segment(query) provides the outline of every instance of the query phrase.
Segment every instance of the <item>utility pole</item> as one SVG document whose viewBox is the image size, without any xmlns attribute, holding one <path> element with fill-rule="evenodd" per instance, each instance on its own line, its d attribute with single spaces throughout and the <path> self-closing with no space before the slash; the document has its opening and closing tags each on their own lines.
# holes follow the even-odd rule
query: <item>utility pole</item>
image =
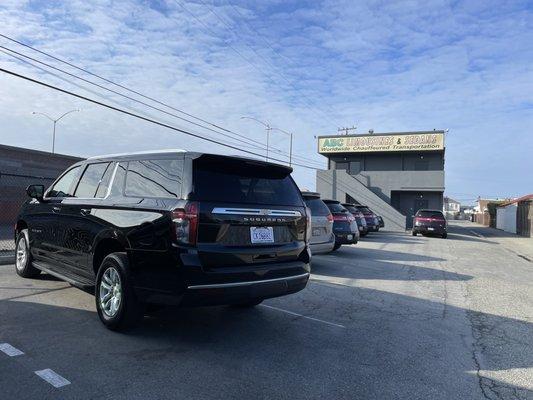
<svg viewBox="0 0 533 400">
<path fill-rule="evenodd" d="M 268 163 L 269 157 L 269 146 L 270 132 L 272 128 L 268 122 L 264 122 L 253 117 L 246 116 L 242 116 L 241 119 L 249 119 L 257 122 L 265 126 L 267 138 L 266 143 L 266 160 Z"/>
<path fill-rule="evenodd" d="M 55 119 L 44 113 L 38 112 L 32 112 L 33 115 L 41 115 L 47 118 L 53 122 L 53 133 L 52 150 L 52 154 L 56 153 L 55 152 L 55 146 L 56 126 L 57 122 L 67 115 L 74 112 L 78 112 L 81 110 L 77 109 L 73 109 L 61 115 L 59 118 Z"/>
<path fill-rule="evenodd" d="M 292 156 L 293 138 L 293 134 L 284 130 L 275 127 L 271 127 L 272 130 L 276 130 L 281 132 L 284 133 L 290 137 L 290 141 L 289 158 L 289 166 L 292 166 Z"/>
<path fill-rule="evenodd" d="M 345 132 L 344 135 L 348 135 L 349 132 L 347 131 L 354 130 L 354 131 L 356 130 L 356 126 L 354 125 L 351 127 L 346 127 L 338 128 L 338 132 Z"/>
</svg>

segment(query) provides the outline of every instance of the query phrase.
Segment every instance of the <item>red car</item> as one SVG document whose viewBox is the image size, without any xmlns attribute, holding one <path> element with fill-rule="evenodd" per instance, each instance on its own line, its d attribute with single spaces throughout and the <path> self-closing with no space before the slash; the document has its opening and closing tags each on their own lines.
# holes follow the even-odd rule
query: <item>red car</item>
<svg viewBox="0 0 533 400">
<path fill-rule="evenodd" d="M 413 223 L 412 235 L 416 237 L 418 233 L 425 235 L 437 235 L 443 238 L 447 238 L 447 223 L 445 218 L 442 212 L 438 210 L 430 210 L 420 209 L 415 215 Z"/>
</svg>

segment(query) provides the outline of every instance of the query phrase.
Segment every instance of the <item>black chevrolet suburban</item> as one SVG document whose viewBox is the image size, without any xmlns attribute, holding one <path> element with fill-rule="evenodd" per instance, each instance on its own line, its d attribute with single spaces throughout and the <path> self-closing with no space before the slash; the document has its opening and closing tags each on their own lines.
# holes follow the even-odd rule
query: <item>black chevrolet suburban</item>
<svg viewBox="0 0 533 400">
<path fill-rule="evenodd" d="M 23 205 L 15 225 L 16 255 L 16 271 L 20 276 L 30 278 L 44 271 L 94 294 L 99 317 L 108 328 L 118 330 L 135 325 L 149 304 L 186 305 L 220 305 L 255 306 L 264 299 L 296 292 L 306 287 L 310 272 L 309 223 L 310 214 L 304 203 L 300 192 L 290 175 L 292 169 L 285 166 L 244 158 L 172 150 L 164 151 L 94 157 L 75 164 L 65 171 L 46 191 L 42 185 L 29 185 L 27 192 L 31 199 Z"/>
</svg>

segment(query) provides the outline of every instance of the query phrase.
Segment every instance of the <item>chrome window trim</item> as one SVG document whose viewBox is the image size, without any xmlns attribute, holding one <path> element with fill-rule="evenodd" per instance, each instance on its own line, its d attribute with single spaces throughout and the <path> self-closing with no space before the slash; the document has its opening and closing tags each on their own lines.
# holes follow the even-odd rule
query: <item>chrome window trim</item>
<svg viewBox="0 0 533 400">
<path fill-rule="evenodd" d="M 251 281 L 228 283 L 216 284 L 196 285 L 188 286 L 188 289 L 193 289 L 191 290 L 200 289 L 225 288 L 232 287 L 248 286 L 250 285 L 266 283 L 282 281 L 293 280 L 304 278 L 308 278 L 310 275 L 309 273 L 305 273 L 299 275 L 286 277 L 269 279 L 255 281 Z"/>
<path fill-rule="evenodd" d="M 231 208 L 215 207 L 212 211 L 213 214 L 238 215 L 247 215 L 270 216 L 275 216 L 300 217 L 302 216 L 301 212 L 292 210 L 266 209 L 242 208 Z"/>
</svg>

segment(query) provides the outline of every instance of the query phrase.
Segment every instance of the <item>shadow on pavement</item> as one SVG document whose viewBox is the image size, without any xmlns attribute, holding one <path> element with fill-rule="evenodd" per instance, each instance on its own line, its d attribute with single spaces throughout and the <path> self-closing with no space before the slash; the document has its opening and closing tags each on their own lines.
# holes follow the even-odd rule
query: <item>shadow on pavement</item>
<svg viewBox="0 0 533 400">
<path fill-rule="evenodd" d="M 144 320 L 138 328 L 126 334 L 108 331 L 99 322 L 95 312 L 21 301 L 0 301 L 2 340 L 32 351 L 32 357 L 47 360 L 42 365 L 58 369 L 76 384 L 62 389 L 62 398 L 92 398 L 112 393 L 123 398 L 151 398 L 156 387 L 158 398 L 173 396 L 176 392 L 197 398 L 219 398 L 286 397 L 288 388 L 292 398 L 367 398 L 424 399 L 481 398 L 480 386 L 495 393 L 525 390 L 520 387 L 477 376 L 476 363 L 484 370 L 502 370 L 533 367 L 533 351 L 527 339 L 533 337 L 533 323 L 472 311 L 447 304 L 376 290 L 319 283 L 320 289 L 274 301 L 276 305 L 301 313 L 305 303 L 315 299 L 310 316 L 332 320 L 346 325 L 346 329 L 340 329 L 261 307 L 245 310 L 226 307 L 202 308 L 167 308 Z M 18 387 L 17 398 L 25 398 Z M 36 333 L 39 345 L 35 347 Z"/>
</svg>

